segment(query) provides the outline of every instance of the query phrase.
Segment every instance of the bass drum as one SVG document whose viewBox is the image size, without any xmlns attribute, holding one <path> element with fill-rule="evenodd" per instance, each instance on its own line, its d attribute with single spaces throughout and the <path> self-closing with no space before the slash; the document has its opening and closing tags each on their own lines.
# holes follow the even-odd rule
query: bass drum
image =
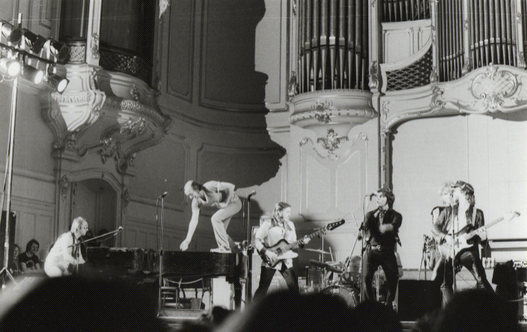
<svg viewBox="0 0 527 332">
<path fill-rule="evenodd" d="M 344 300 L 347 305 L 352 308 L 356 307 L 360 301 L 359 294 L 357 290 L 349 287 L 345 287 L 336 285 L 330 286 L 322 290 L 322 293 L 334 296 L 339 297 Z"/>
</svg>

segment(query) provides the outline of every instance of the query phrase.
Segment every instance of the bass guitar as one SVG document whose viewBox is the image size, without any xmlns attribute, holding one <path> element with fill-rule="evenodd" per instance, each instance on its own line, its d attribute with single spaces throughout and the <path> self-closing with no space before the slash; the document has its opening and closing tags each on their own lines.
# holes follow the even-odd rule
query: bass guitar
<svg viewBox="0 0 527 332">
<path fill-rule="evenodd" d="M 264 251 L 271 251 L 277 255 L 277 257 L 272 259 L 268 257 L 265 253 L 261 254 L 262 260 L 272 267 L 276 266 L 280 262 L 284 260 L 298 257 L 298 254 L 292 250 L 297 248 L 303 244 L 304 239 L 299 240 L 291 243 L 284 239 L 281 239 L 273 245 L 269 246 L 265 246 L 266 250 Z M 332 230 L 340 226 L 345 223 L 344 219 L 338 221 L 330 223 L 325 226 L 318 229 L 314 232 L 305 236 L 310 239 L 314 238 L 314 237 L 324 233 L 329 230 Z"/>
<path fill-rule="evenodd" d="M 456 254 L 460 251 L 464 249 L 469 248 L 478 243 L 482 241 L 487 239 L 487 229 L 503 221 L 509 221 L 521 215 L 519 212 L 513 211 L 502 216 L 485 225 L 471 231 L 457 233 L 453 242 L 452 235 L 447 235 L 443 241 L 439 243 L 438 249 L 441 254 L 444 258 L 452 258 L 453 247 L 454 247 Z"/>
</svg>

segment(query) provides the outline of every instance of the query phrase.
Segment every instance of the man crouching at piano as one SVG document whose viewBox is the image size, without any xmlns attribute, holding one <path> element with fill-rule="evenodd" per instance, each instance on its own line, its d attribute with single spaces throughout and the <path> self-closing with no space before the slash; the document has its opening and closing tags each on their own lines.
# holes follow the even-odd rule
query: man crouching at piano
<svg viewBox="0 0 527 332">
<path fill-rule="evenodd" d="M 50 277 L 58 277 L 72 274 L 73 268 L 85 263 L 80 248 L 80 238 L 86 234 L 88 230 L 88 223 L 84 218 L 79 216 L 74 219 L 71 226 L 70 231 L 66 232 L 59 236 L 51 248 L 45 260 L 44 269 L 45 273 Z"/>
<path fill-rule="evenodd" d="M 259 286 L 254 295 L 254 299 L 259 299 L 265 295 L 276 271 L 280 271 L 287 284 L 288 288 L 292 291 L 297 292 L 299 291 L 297 276 L 293 269 L 292 258 L 297 256 L 294 252 L 290 251 L 284 253 L 278 254 L 273 249 L 277 243 L 285 241 L 292 243 L 297 241 L 297 237 L 295 227 L 293 222 L 289 220 L 291 213 L 291 208 L 289 204 L 284 202 L 278 202 L 274 208 L 272 218 L 263 222 L 255 234 L 255 246 L 261 257 L 262 261 Z M 310 238 L 306 237 L 298 243 L 300 247 L 310 242 Z"/>
</svg>

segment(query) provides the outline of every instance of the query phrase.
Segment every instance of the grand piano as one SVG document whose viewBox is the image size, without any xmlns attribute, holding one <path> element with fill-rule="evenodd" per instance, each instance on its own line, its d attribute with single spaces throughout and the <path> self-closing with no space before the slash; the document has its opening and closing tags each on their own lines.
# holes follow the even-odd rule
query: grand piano
<svg viewBox="0 0 527 332">
<path fill-rule="evenodd" d="M 158 288 L 159 270 L 159 253 L 153 250 L 137 248 L 118 248 L 88 247 L 86 253 L 86 263 L 81 273 L 91 277 L 123 280 L 139 284 L 154 283 Z M 244 263 L 242 254 L 202 252 L 164 251 L 162 255 L 162 272 L 164 278 L 210 278 L 224 276 L 228 282 L 234 285 L 235 293 L 235 306 L 239 306 L 241 302 L 241 291 L 240 280 L 243 270 Z"/>
</svg>

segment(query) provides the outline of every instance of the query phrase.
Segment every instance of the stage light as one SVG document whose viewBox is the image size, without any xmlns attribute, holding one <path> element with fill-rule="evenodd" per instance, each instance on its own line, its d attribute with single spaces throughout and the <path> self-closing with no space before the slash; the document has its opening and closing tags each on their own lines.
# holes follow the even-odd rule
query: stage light
<svg viewBox="0 0 527 332">
<path fill-rule="evenodd" d="M 49 74 L 48 77 L 48 81 L 51 86 L 58 92 L 61 93 L 65 90 L 69 83 L 69 79 L 53 74 Z"/>
<path fill-rule="evenodd" d="M 1 36 L 5 38 L 8 42 L 15 43 L 19 42 L 21 38 L 22 34 L 22 33 L 21 29 L 14 27 L 13 25 L 6 21 L 2 20 L 0 20 L 0 26 Z"/>
<path fill-rule="evenodd" d="M 47 53 L 47 57 L 53 57 L 56 61 L 61 62 L 63 62 L 67 57 L 69 53 L 69 49 L 66 45 L 66 44 L 52 39 L 48 39 L 44 44 L 43 46 L 43 50 Z"/>
<path fill-rule="evenodd" d="M 22 36 L 22 40 L 23 42 L 21 46 L 22 49 L 29 50 L 35 54 L 39 54 L 43 47 L 46 41 L 46 39 L 45 38 L 30 31 L 26 29 L 23 29 Z"/>
<path fill-rule="evenodd" d="M 35 84 L 39 84 L 43 81 L 44 77 L 44 72 L 31 66 L 24 66 L 22 70 L 23 74 L 22 75 L 25 79 L 29 80 Z"/>
<path fill-rule="evenodd" d="M 16 76 L 20 73 L 21 69 L 21 64 L 17 60 L 5 58 L 1 58 L 0 61 L 0 72 L 5 75 L 11 76 L 12 77 Z"/>
</svg>

